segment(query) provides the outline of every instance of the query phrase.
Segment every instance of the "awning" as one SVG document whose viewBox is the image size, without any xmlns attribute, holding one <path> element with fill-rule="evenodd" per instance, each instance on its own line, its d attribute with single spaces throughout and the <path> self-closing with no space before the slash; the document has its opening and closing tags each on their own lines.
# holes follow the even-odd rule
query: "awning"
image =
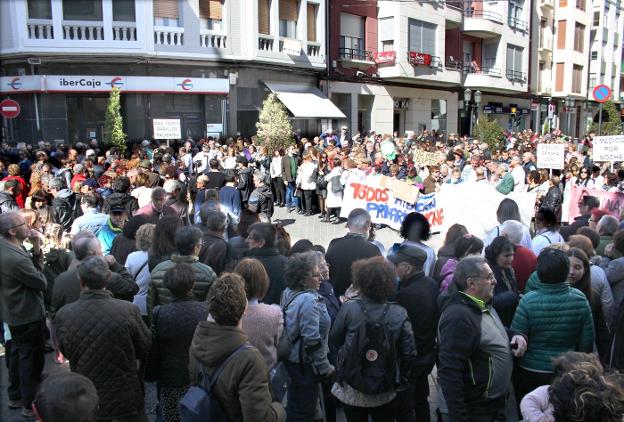
<svg viewBox="0 0 624 422">
<path fill-rule="evenodd" d="M 285 105 L 295 118 L 320 118 L 345 119 L 346 117 L 319 89 L 308 84 L 271 82 L 264 81 L 264 83 L 272 92 L 276 93 L 280 101 Z"/>
</svg>

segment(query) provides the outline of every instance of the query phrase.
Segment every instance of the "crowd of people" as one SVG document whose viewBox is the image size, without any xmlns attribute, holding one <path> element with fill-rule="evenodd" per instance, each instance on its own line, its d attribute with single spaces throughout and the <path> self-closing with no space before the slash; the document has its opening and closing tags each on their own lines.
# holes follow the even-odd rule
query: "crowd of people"
<svg viewBox="0 0 624 422">
<path fill-rule="evenodd" d="M 144 382 L 156 382 L 159 421 L 208 420 L 207 412 L 230 421 L 335 421 L 338 413 L 350 421 L 430 421 L 435 413 L 441 421 L 620 421 L 624 410 L 624 269 L 624 209 L 605 209 L 591 191 L 578 200 L 579 215 L 568 218 L 564 205 L 573 185 L 615 193 L 624 191 L 624 167 L 592 161 L 592 134 L 579 142 L 557 132 L 541 135 L 528 131 L 508 134 L 497 149 L 472 139 L 429 132 L 386 135 L 349 135 L 346 128 L 308 139 L 296 137 L 292 145 L 270 152 L 253 138 L 187 140 L 171 146 L 146 141 L 131 146 L 126 154 L 93 141 L 71 145 L 2 145 L 0 156 L 0 304 L 10 407 L 40 421 L 146 421 Z M 386 246 L 374 238 L 376 225 L 367 211 L 359 208 L 341 216 L 345 186 L 351 178 L 379 174 L 414 185 L 422 194 L 437 192 L 442 184 L 487 183 L 501 193 L 537 191 L 532 225 L 523 224 L 517 202 L 505 197 L 495 212 L 499 225 L 480 239 L 460 224 L 450 226 L 438 251 L 428 245 L 432 230 L 426 216 L 415 211 L 405 216 L 398 234 L 404 241 Z M 348 233 L 331 241 L 327 248 L 304 238 L 293 242 L 287 230 L 273 217 L 276 206 L 305 220 L 315 215 L 325 223 L 346 224 Z M 536 168 L 535 147 L 541 142 L 566 144 L 564 171 Z M 69 370 L 43 378 L 46 352 L 59 364 L 69 364 Z M 433 373 L 439 387 L 437 408 L 430 409 L 430 378 Z M 438 162 L 421 165 L 418 155 L 434 152 Z"/>
</svg>

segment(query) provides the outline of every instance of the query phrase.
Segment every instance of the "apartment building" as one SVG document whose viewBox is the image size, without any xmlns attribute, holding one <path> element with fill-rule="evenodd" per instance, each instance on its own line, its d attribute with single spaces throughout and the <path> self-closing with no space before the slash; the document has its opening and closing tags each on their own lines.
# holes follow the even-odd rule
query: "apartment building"
<svg viewBox="0 0 624 422">
<path fill-rule="evenodd" d="M 325 70 L 325 0 L 8 0 L 0 2 L 0 58 L 2 62 L 0 94 L 19 100 L 22 111 L 16 122 L 17 138 L 29 142 L 60 139 L 75 141 L 102 137 L 105 110 L 108 94 L 114 85 L 122 91 L 122 112 L 130 140 L 149 138 L 152 133 L 152 118 L 180 118 L 183 136 L 202 137 L 208 133 L 253 135 L 262 100 L 274 90 L 293 114 L 296 126 L 307 132 L 317 132 L 320 118 L 345 117 L 318 89 L 318 73 Z M 302 110 L 302 98 L 309 106 Z"/>
<path fill-rule="evenodd" d="M 620 85 L 622 62 L 622 35 L 624 28 L 624 20 L 621 1 L 597 0 L 539 0 L 539 6 L 533 10 L 533 20 L 540 23 L 533 27 L 533 39 L 538 42 L 532 52 L 533 58 L 532 72 L 536 77 L 532 79 L 531 91 L 534 96 L 535 111 L 533 117 L 534 129 L 538 130 L 557 127 L 574 137 L 584 135 L 593 121 L 598 121 L 598 105 L 593 99 L 593 90 L 596 85 L 605 84 L 611 86 L 614 101 L 620 101 Z"/>
<path fill-rule="evenodd" d="M 488 114 L 506 128 L 518 130 L 528 127 L 530 99 L 528 88 L 530 1 L 514 0 L 509 2 L 479 1 L 398 2 L 392 1 L 377 1 L 378 13 L 371 7 L 358 6 L 335 0 L 329 12 L 338 11 L 331 21 L 330 45 L 340 45 L 340 49 L 330 48 L 330 96 L 347 117 L 348 126 L 361 130 L 374 129 L 382 133 L 401 132 L 406 130 L 435 129 L 450 133 L 469 133 L 479 116 Z M 377 32 L 372 23 L 377 20 Z M 469 102 L 464 100 L 469 92 Z"/>
</svg>

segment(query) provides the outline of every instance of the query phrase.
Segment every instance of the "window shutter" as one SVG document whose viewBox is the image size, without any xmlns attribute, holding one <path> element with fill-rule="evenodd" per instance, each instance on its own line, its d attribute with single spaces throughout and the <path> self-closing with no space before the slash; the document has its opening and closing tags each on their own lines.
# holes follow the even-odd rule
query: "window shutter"
<svg viewBox="0 0 624 422">
<path fill-rule="evenodd" d="M 385 41 L 394 40 L 394 30 L 393 25 L 394 21 L 393 17 L 388 18 L 378 19 L 379 33 L 379 37 L 381 41 Z"/>
<path fill-rule="evenodd" d="M 298 4 L 297 0 L 279 0 L 279 19 L 287 21 L 298 21 Z"/>
<path fill-rule="evenodd" d="M 566 20 L 561 20 L 558 22 L 557 37 L 557 48 L 560 49 L 565 49 L 566 29 Z"/>
<path fill-rule="evenodd" d="M 421 52 L 422 28 L 419 21 L 411 19 L 409 19 L 409 26 L 408 30 L 409 42 L 409 51 Z"/>
<path fill-rule="evenodd" d="M 523 48 L 515 48 L 515 49 L 514 70 L 518 72 L 522 72 L 522 64 Z"/>
<path fill-rule="evenodd" d="M 555 90 L 558 91 L 563 91 L 564 79 L 564 63 L 557 63 L 556 66 L 556 77 Z"/>
<path fill-rule="evenodd" d="M 423 23 L 422 32 L 423 36 L 422 41 L 422 52 L 430 55 L 435 56 L 436 50 L 435 45 L 436 47 L 436 25 L 432 25 L 427 23 Z"/>
<path fill-rule="evenodd" d="M 507 53 L 506 62 L 507 70 L 513 71 L 514 69 L 514 48 L 508 44 L 507 49 Z"/>
<path fill-rule="evenodd" d="M 258 23 L 259 27 L 258 31 L 260 34 L 269 35 L 270 33 L 270 0 L 258 0 Z"/>
<path fill-rule="evenodd" d="M 179 7 L 178 0 L 154 0 L 153 7 L 153 13 L 155 17 L 166 18 L 179 19 Z"/>
<path fill-rule="evenodd" d="M 310 41 L 316 42 L 316 38 L 317 6 L 308 2 L 307 7 L 307 40 Z"/>
<path fill-rule="evenodd" d="M 343 36 L 347 36 L 355 38 L 364 39 L 363 28 L 363 20 L 361 16 L 354 15 L 346 13 L 341 13 L 340 26 L 340 34 Z"/>
<path fill-rule="evenodd" d="M 222 20 L 222 5 L 221 0 L 200 0 L 199 6 L 200 18 L 205 19 Z"/>
</svg>

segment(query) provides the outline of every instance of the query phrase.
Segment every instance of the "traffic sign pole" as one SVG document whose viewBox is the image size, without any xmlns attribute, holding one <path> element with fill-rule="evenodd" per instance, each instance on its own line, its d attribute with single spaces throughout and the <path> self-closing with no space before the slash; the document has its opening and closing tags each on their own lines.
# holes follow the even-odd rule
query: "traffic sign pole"
<svg viewBox="0 0 624 422">
<path fill-rule="evenodd" d="M 599 121 L 598 132 L 598 136 L 601 136 L 601 130 L 603 114 L 603 104 L 601 101 L 599 108 Z"/>
</svg>

